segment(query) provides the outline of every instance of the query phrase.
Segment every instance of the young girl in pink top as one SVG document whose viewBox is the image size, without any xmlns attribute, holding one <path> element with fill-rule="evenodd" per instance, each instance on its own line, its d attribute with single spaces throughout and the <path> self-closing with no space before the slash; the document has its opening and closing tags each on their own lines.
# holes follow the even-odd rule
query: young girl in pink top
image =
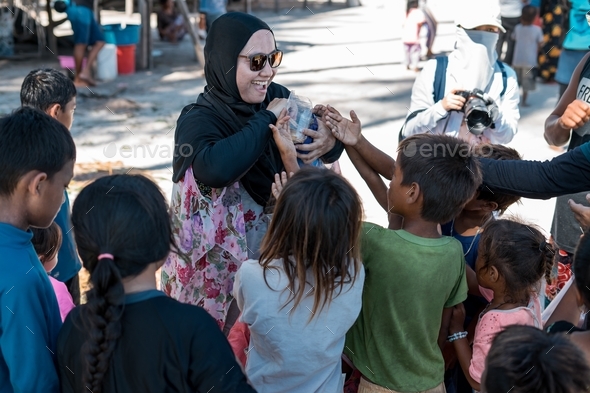
<svg viewBox="0 0 590 393">
<path fill-rule="evenodd" d="M 407 3 L 407 11 L 402 32 L 402 41 L 404 45 L 405 55 L 405 63 L 407 70 L 412 69 L 417 72 L 419 71 L 418 64 L 420 59 L 421 49 L 419 35 L 421 27 L 427 22 L 423 11 L 418 8 L 418 0 L 409 0 Z"/>
<path fill-rule="evenodd" d="M 49 273 L 56 267 L 58 260 L 58 252 L 62 243 L 62 233 L 60 228 L 54 221 L 50 227 L 42 229 L 40 228 L 31 228 L 33 234 L 32 243 L 41 263 L 48 274 L 49 279 L 53 287 L 57 299 L 62 321 L 64 321 L 67 315 L 75 306 L 72 298 L 65 284 L 50 276 Z"/>
<path fill-rule="evenodd" d="M 505 219 L 491 221 L 483 227 L 475 268 L 481 294 L 490 302 L 480 315 L 473 339 L 473 350 L 469 345 L 467 334 L 464 330 L 465 310 L 462 304 L 454 307 L 450 328 L 449 341 L 453 342 L 461 368 L 473 389 L 479 391 L 481 379 L 485 366 L 485 360 L 495 336 L 509 325 L 527 325 L 541 328 L 541 313 L 540 304 L 537 294 L 540 289 L 540 281 L 544 275 L 549 280 L 553 258 L 553 249 L 545 240 L 544 236 L 536 227 Z"/>
</svg>

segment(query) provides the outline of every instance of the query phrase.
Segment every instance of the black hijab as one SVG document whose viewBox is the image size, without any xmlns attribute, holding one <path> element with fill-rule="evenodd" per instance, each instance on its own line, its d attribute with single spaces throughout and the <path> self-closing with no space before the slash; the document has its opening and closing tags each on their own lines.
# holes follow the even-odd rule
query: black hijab
<svg viewBox="0 0 590 393">
<path fill-rule="evenodd" d="M 238 12 L 230 12 L 216 19 L 207 37 L 205 49 L 205 76 L 207 84 L 195 103 L 184 108 L 179 118 L 175 138 L 175 151 L 186 143 L 194 147 L 198 145 L 204 134 L 208 133 L 207 123 L 214 121 L 217 126 L 223 128 L 222 137 L 227 137 L 239 132 L 258 111 L 265 109 L 273 98 L 288 98 L 289 91 L 282 86 L 271 82 L 264 102 L 257 104 L 249 104 L 243 101 L 240 95 L 236 79 L 236 70 L 238 56 L 254 33 L 260 30 L 267 30 L 272 33 L 270 27 L 263 21 L 251 15 Z M 284 168 L 276 145 L 271 138 L 263 153 L 250 169 L 239 180 L 245 189 L 257 204 L 265 206 L 270 199 L 271 187 L 275 174 Z M 191 165 L 197 152 L 196 147 L 191 155 L 175 154 L 173 180 L 175 182 L 179 181 Z M 184 117 L 190 116 L 190 126 L 181 126 Z M 195 173 L 197 180 L 199 175 Z"/>
</svg>

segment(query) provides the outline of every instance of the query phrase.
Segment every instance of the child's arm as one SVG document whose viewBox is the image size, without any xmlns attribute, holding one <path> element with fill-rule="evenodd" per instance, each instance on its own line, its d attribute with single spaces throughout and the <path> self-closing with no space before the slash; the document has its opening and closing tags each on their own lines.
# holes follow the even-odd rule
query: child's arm
<svg viewBox="0 0 590 393">
<path fill-rule="evenodd" d="M 353 110 L 350 113 L 352 121 L 342 117 L 339 112 L 329 105 L 324 114 L 325 121 L 335 137 L 347 146 L 354 148 L 370 167 L 375 171 L 388 180 L 391 180 L 394 170 L 395 160 L 368 142 L 361 133 L 361 123 Z"/>
<path fill-rule="evenodd" d="M 445 343 L 449 335 L 449 330 L 453 311 L 453 307 L 448 307 L 443 309 L 442 319 L 440 331 L 439 333 L 438 344 L 442 351 Z"/>
<path fill-rule="evenodd" d="M 466 337 L 452 341 L 457 355 L 457 357 L 465 376 L 471 387 L 477 391 L 481 390 L 480 384 L 471 377 L 469 369 L 472 357 L 472 350 Z M 450 333 L 453 334 L 464 331 L 465 311 L 463 304 L 461 304 L 454 306 L 450 325 Z"/>
<path fill-rule="evenodd" d="M 388 211 L 387 191 L 387 187 L 378 173 L 374 170 L 370 166 L 356 150 L 350 146 L 346 146 L 345 148 L 348 155 L 357 170 L 371 191 L 375 198 L 384 210 Z"/>
<path fill-rule="evenodd" d="M 281 111 L 275 126 L 271 124 L 269 126 L 271 129 L 273 134 L 273 138 L 279 150 L 285 168 L 288 173 L 295 173 L 299 168 L 297 161 L 297 153 L 290 134 L 288 122 L 290 118 L 287 114 L 286 108 Z"/>
</svg>

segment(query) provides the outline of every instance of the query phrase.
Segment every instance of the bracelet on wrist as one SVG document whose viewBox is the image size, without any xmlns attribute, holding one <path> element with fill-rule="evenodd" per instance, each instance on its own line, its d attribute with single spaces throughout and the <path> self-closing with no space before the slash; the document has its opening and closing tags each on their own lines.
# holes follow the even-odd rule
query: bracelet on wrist
<svg viewBox="0 0 590 393">
<path fill-rule="evenodd" d="M 464 331 L 462 332 L 458 332 L 448 336 L 447 340 L 450 342 L 465 338 L 468 336 L 468 332 Z"/>
</svg>

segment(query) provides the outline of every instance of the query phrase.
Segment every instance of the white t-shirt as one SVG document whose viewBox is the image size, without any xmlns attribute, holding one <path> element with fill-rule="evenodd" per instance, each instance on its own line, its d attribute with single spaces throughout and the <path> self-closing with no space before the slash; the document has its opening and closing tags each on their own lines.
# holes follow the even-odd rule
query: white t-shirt
<svg viewBox="0 0 590 393">
<path fill-rule="evenodd" d="M 271 266 L 278 266 L 279 270 L 266 270 L 267 285 L 263 276 L 263 270 L 257 259 L 244 262 L 236 274 L 234 288 L 234 295 L 241 313 L 240 320 L 249 325 L 251 337 L 245 373 L 258 393 L 304 392 L 322 392 L 331 393 L 342 392 L 343 386 L 341 367 L 341 357 L 343 352 L 346 334 L 357 318 L 361 309 L 364 278 L 364 271 L 362 267 L 353 285 L 345 284 L 342 293 L 335 297 L 308 323 L 313 307 L 313 297 L 304 297 L 296 308 L 292 309 L 292 302 L 282 309 L 290 292 L 287 288 L 288 280 L 282 268 L 282 260 L 274 260 Z M 308 283 L 313 281 L 312 275 L 308 275 Z M 312 287 L 307 283 L 306 293 Z"/>
<path fill-rule="evenodd" d="M 500 0 L 500 13 L 502 17 L 507 18 L 516 18 L 522 16 L 522 9 L 529 1 L 524 2 L 521 0 Z"/>
<path fill-rule="evenodd" d="M 517 24 L 511 37 L 516 41 L 515 45 L 512 65 L 516 67 L 536 67 L 538 63 L 537 57 L 539 44 L 544 41 L 543 31 L 539 26 L 533 25 L 526 25 Z"/>
</svg>

